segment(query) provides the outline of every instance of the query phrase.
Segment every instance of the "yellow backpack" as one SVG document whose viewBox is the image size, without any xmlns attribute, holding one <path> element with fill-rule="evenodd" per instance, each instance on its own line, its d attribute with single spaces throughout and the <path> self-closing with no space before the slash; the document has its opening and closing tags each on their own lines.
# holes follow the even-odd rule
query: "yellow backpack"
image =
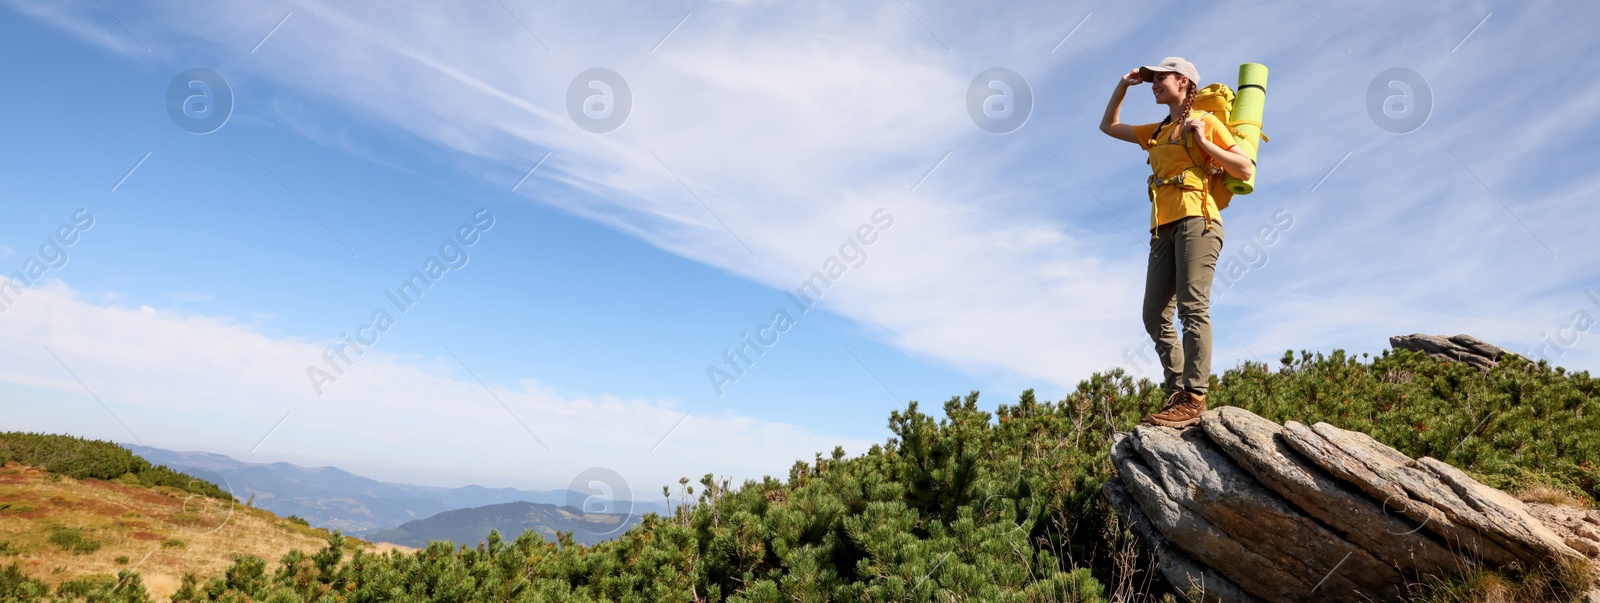
<svg viewBox="0 0 1600 603">
<path fill-rule="evenodd" d="M 1243 123 L 1250 123 L 1258 127 L 1262 125 L 1258 122 L 1234 121 L 1231 114 L 1236 93 L 1223 83 L 1213 83 L 1199 90 L 1191 107 L 1191 117 L 1197 112 L 1212 113 L 1224 124 L 1237 141 L 1244 141 L 1245 137 L 1238 131 L 1237 126 Z M 1222 176 L 1223 170 L 1208 159 L 1203 162 L 1199 153 L 1198 144 L 1191 144 L 1189 131 L 1183 131 L 1184 145 L 1196 167 L 1206 181 L 1206 188 L 1213 198 L 1219 210 L 1227 208 L 1234 194 L 1226 185 Z M 1263 133 L 1261 137 L 1262 142 L 1267 142 L 1267 136 Z"/>
</svg>

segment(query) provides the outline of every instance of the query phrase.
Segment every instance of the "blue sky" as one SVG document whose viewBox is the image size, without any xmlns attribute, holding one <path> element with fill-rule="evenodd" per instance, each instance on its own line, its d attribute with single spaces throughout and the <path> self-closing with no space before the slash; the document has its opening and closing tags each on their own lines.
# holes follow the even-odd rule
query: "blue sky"
<svg viewBox="0 0 1600 603">
<path fill-rule="evenodd" d="M 1193 59 L 1205 80 L 1231 82 L 1241 61 L 1272 68 L 1258 188 L 1223 214 L 1235 278 L 1214 302 L 1215 374 L 1250 358 L 1273 362 L 1287 349 L 1381 351 L 1395 333 L 1469 333 L 1518 351 L 1563 336 L 1545 355 L 1574 370 L 1600 367 L 1599 336 L 1576 316 L 1600 316 L 1600 228 L 1591 217 L 1600 182 L 1590 176 L 1600 85 L 1551 58 L 1591 56 L 1594 7 L 1507 3 L 1217 5 L 1202 12 L 1178 3 L 732 2 L 263 2 L 225 8 L 170 2 L 5 0 L 1 23 L 0 272 L 17 274 L 35 254 L 68 253 L 0 314 L 0 427 L 82 435 L 266 461 L 328 464 L 409 483 L 559 488 L 588 467 L 614 468 L 640 492 L 709 472 L 741 479 L 786 472 L 791 462 L 840 445 L 855 453 L 885 438 L 887 413 L 914 399 L 929 407 L 976 389 L 990 408 L 1031 388 L 1053 400 L 1097 370 L 1157 373 L 1131 357 L 1149 345 L 1138 318 L 1146 251 L 1143 153 L 1095 129 L 1111 87 L 1126 70 L 1175 54 Z M 1029 120 L 1007 135 L 980 129 L 964 106 L 974 76 L 996 66 L 1018 72 L 1034 95 Z M 222 75 L 234 99 L 229 119 L 212 133 L 193 134 L 167 112 L 166 92 L 177 74 L 201 66 Z M 580 71 L 609 68 L 626 80 L 633 104 L 620 128 L 596 134 L 568 115 L 567 91 Z M 1369 111 L 1368 86 L 1395 66 L 1415 71 L 1433 97 L 1422 127 L 1397 135 Z M 400 313 L 386 297 L 476 216 L 495 220 L 412 309 Z M 706 371 L 783 308 L 795 322 L 719 397 Z M 394 322 L 318 396 L 305 372 L 382 307 Z M 784 296 L 838 254 L 865 252 L 807 313 Z M 1135 124 L 1162 117 L 1144 86 L 1130 91 L 1123 116 Z M 67 247 L 56 229 L 88 214 L 95 221 Z M 840 250 L 866 224 L 876 242 Z"/>
</svg>

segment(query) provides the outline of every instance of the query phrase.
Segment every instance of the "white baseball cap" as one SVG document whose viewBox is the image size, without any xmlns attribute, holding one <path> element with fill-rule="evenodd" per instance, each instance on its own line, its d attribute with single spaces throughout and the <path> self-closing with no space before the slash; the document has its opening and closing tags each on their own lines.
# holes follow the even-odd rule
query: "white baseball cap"
<svg viewBox="0 0 1600 603">
<path fill-rule="evenodd" d="M 1189 81 L 1198 87 L 1200 83 L 1198 71 L 1191 62 L 1180 57 L 1168 57 L 1161 60 L 1156 66 L 1141 66 L 1139 70 L 1141 77 L 1146 81 L 1152 81 L 1156 72 L 1172 72 L 1187 77 Z"/>
</svg>

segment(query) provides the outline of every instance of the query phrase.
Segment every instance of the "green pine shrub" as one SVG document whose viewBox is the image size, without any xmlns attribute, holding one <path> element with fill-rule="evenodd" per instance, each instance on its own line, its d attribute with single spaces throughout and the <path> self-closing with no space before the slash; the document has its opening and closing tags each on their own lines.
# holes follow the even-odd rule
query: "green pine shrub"
<svg viewBox="0 0 1600 603">
<path fill-rule="evenodd" d="M 13 562 L 0 571 L 0 601 L 35 601 L 44 598 L 50 591 L 49 586 L 43 581 L 29 577 L 23 571 L 23 565 L 19 562 Z"/>
<path fill-rule="evenodd" d="M 85 601 L 89 603 L 151 603 L 151 599 L 138 573 L 122 570 L 114 577 L 107 575 L 93 575 L 69 581 L 64 581 L 56 588 L 56 596 L 62 601 Z"/>
<path fill-rule="evenodd" d="M 73 528 L 57 527 L 52 530 L 48 540 L 52 543 L 75 554 L 87 554 L 97 551 L 102 547 L 101 543 L 85 538 L 81 529 Z"/>
</svg>

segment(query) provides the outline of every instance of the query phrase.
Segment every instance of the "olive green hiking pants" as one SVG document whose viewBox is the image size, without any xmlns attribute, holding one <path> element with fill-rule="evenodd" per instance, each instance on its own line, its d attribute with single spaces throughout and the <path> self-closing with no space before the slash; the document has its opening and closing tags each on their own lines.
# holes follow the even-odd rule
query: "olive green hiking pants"
<svg viewBox="0 0 1600 603">
<path fill-rule="evenodd" d="M 1181 387 L 1202 394 L 1206 392 L 1209 384 L 1212 344 L 1209 301 L 1214 272 L 1223 244 L 1223 230 L 1220 222 L 1207 223 L 1205 217 L 1191 216 L 1158 226 L 1151 240 L 1143 309 L 1143 322 L 1154 343 L 1163 368 L 1166 389 L 1170 392 Z M 1175 309 L 1183 328 L 1181 344 L 1173 320 Z"/>
</svg>

